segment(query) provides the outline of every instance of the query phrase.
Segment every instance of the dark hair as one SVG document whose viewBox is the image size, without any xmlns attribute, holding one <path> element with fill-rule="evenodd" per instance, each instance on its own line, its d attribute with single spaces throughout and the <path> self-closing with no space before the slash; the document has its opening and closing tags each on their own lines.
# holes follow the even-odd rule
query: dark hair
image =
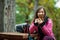
<svg viewBox="0 0 60 40">
<path fill-rule="evenodd" d="M 39 6 L 36 11 L 34 16 L 33 23 L 37 17 L 38 18 L 37 14 L 39 10 L 43 8 L 44 12 L 44 18 L 46 15 L 46 11 L 44 7 L 43 6 Z"/>
</svg>

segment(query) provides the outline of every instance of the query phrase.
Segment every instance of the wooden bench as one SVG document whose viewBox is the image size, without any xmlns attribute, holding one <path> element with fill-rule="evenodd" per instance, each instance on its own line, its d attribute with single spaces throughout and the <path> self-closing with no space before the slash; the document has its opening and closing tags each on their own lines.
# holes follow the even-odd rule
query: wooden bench
<svg viewBox="0 0 60 40">
<path fill-rule="evenodd" d="M 0 40 L 28 40 L 28 35 L 30 35 L 27 33 L 23 33 L 11 32 L 0 32 Z M 32 37 L 36 37 L 38 35 L 36 34 L 30 34 L 32 36 Z"/>
</svg>

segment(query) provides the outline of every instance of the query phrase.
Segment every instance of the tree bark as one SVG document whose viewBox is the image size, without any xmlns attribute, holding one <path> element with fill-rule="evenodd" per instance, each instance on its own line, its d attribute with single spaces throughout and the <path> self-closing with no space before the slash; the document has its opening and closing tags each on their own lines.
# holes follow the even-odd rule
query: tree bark
<svg viewBox="0 0 60 40">
<path fill-rule="evenodd" d="M 15 0 L 5 0 L 4 13 L 4 32 L 15 32 Z"/>
<path fill-rule="evenodd" d="M 0 32 L 3 32 L 4 30 L 3 24 L 4 26 L 3 21 L 4 14 L 3 16 L 4 12 L 4 0 L 0 0 Z"/>
</svg>

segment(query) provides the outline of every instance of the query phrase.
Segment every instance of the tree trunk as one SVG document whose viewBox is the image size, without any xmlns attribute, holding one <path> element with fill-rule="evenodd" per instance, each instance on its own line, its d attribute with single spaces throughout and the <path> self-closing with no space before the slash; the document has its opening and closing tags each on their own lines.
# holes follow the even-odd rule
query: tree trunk
<svg viewBox="0 0 60 40">
<path fill-rule="evenodd" d="M 5 0 L 4 13 L 4 31 L 7 32 L 14 32 L 15 30 L 15 0 Z"/>
<path fill-rule="evenodd" d="M 34 12 L 35 12 L 38 6 L 38 4 L 39 0 L 35 0 L 34 6 L 35 4 L 34 8 Z"/>
<path fill-rule="evenodd" d="M 4 0 L 0 0 L 0 32 L 3 32 L 4 30 L 3 24 L 4 26 L 3 22 L 3 19 L 4 15 L 3 17 L 4 11 Z"/>
</svg>

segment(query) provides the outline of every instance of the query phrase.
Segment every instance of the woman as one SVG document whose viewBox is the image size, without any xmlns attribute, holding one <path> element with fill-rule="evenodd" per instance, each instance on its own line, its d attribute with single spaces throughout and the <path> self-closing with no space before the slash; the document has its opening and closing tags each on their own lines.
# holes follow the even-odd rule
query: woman
<svg viewBox="0 0 60 40">
<path fill-rule="evenodd" d="M 32 25 L 31 23 L 29 30 L 31 35 L 32 34 L 37 33 L 38 35 L 38 36 L 37 40 L 56 40 L 52 31 L 53 24 L 51 19 L 46 16 L 46 12 L 44 8 L 45 7 L 40 6 L 36 11 L 33 22 L 32 21 Z"/>
</svg>

